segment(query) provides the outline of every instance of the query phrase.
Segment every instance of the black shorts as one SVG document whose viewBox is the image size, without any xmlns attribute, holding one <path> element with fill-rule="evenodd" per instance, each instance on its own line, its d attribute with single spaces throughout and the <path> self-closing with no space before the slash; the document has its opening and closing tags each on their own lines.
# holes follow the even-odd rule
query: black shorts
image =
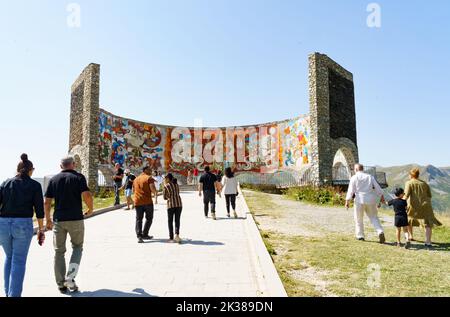
<svg viewBox="0 0 450 317">
<path fill-rule="evenodd" d="M 408 226 L 408 218 L 406 213 L 404 214 L 396 215 L 395 218 L 394 225 L 397 227 L 404 227 Z"/>
</svg>

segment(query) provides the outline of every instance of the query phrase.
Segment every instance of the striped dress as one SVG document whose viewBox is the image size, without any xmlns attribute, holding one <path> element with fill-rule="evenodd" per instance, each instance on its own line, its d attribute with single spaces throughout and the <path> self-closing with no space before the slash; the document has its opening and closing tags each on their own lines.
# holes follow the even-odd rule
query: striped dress
<svg viewBox="0 0 450 317">
<path fill-rule="evenodd" d="M 164 199 L 167 200 L 167 209 L 183 207 L 182 206 L 182 201 L 180 195 L 179 185 L 171 182 L 169 183 L 164 185 L 163 194 Z"/>
</svg>

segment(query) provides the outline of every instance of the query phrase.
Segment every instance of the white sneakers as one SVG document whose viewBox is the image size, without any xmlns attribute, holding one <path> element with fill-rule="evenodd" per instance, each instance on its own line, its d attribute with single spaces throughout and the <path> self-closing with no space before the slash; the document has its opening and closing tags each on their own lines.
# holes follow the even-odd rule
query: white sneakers
<svg viewBox="0 0 450 317">
<path fill-rule="evenodd" d="M 69 279 L 64 282 L 64 286 L 68 288 L 71 292 L 76 292 L 78 291 L 78 287 L 74 280 L 73 279 Z"/>
</svg>

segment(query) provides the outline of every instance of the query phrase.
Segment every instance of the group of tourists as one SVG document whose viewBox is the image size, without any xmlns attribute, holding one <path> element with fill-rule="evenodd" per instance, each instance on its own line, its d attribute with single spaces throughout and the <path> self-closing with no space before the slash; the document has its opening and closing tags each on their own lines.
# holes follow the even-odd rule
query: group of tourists
<svg viewBox="0 0 450 317">
<path fill-rule="evenodd" d="M 431 200 L 432 196 L 430 186 L 424 181 L 420 179 L 420 169 L 414 168 L 409 172 L 410 180 L 406 182 L 405 189 L 397 187 L 394 191 L 395 198 L 386 201 L 384 193 L 380 186 L 372 175 L 364 172 L 364 166 L 361 164 L 355 164 L 355 175 L 351 177 L 346 199 L 346 208 L 348 209 L 352 200 L 354 201 L 354 210 L 355 230 L 356 238 L 361 241 L 365 240 L 363 217 L 365 212 L 377 232 L 379 238 L 379 242 L 383 244 L 386 240 L 383 228 L 378 215 L 378 209 L 383 203 L 389 206 L 393 206 L 395 214 L 394 224 L 396 228 L 397 246 L 401 247 L 401 234 L 403 229 L 405 237 L 405 248 L 410 248 L 412 241 L 415 241 L 413 237 L 413 227 L 417 227 L 422 226 L 425 230 L 425 247 L 432 248 L 432 231 L 433 227 L 442 225 L 436 218 L 433 211 Z"/>
<path fill-rule="evenodd" d="M 66 157 L 61 160 L 61 172 L 51 179 L 44 195 L 40 184 L 31 178 L 35 169 L 27 155 L 23 154 L 17 168 L 17 175 L 0 185 L 0 243 L 6 255 L 4 269 L 4 286 L 6 297 L 20 297 L 22 293 L 27 257 L 34 232 L 33 217 L 37 220 L 37 239 L 40 246 L 44 242 L 46 230 L 53 230 L 54 264 L 54 275 L 57 286 L 61 293 L 73 292 L 79 290 L 75 281 L 79 268 L 83 252 L 84 234 L 84 219 L 93 213 L 93 198 L 84 176 L 77 172 L 73 157 Z M 382 225 L 378 217 L 378 209 L 382 202 L 394 207 L 397 232 L 397 245 L 401 247 L 401 230 L 405 233 L 405 247 L 409 248 L 413 240 L 413 227 L 421 226 L 425 228 L 426 234 L 425 247 L 431 247 L 432 227 L 442 225 L 434 216 L 431 201 L 431 191 L 429 185 L 419 179 L 420 173 L 416 168 L 410 171 L 410 180 L 406 183 L 405 190 L 401 188 L 395 189 L 395 199 L 386 200 L 382 189 L 373 176 L 365 172 L 362 164 L 355 164 L 355 175 L 351 178 L 346 198 L 347 209 L 353 200 L 356 239 L 365 241 L 363 217 L 364 213 L 368 216 L 378 235 L 380 243 L 385 243 L 386 239 Z M 116 165 L 114 177 L 115 205 L 120 204 L 120 190 L 125 190 L 128 210 L 135 209 L 136 213 L 135 233 L 139 243 L 153 239 L 149 232 L 153 222 L 154 204 L 157 204 L 158 190 L 162 189 L 162 195 L 167 204 L 169 242 L 181 243 L 180 232 L 180 224 L 183 205 L 177 179 L 170 173 L 163 177 L 160 173 L 154 173 L 148 165 L 142 169 L 142 173 L 137 177 L 128 170 L 123 170 L 120 165 Z M 198 193 L 203 200 L 205 218 L 211 217 L 216 221 L 216 196 L 225 197 L 227 216 L 238 217 L 236 210 L 236 198 L 238 194 L 238 183 L 231 168 L 225 168 L 225 176 L 220 172 L 212 173 L 209 166 L 206 166 L 202 175 L 198 177 Z M 67 236 L 71 237 L 72 253 L 67 268 L 65 257 Z M 83 215 L 83 200 L 89 210 Z M 51 210 L 54 204 L 53 216 Z"/>
<path fill-rule="evenodd" d="M 40 245 L 44 243 L 46 230 L 53 230 L 54 261 L 54 271 L 55 281 L 60 292 L 77 291 L 78 287 L 75 282 L 75 278 L 78 272 L 83 252 L 84 234 L 84 218 L 93 213 L 93 198 L 83 175 L 75 171 L 75 163 L 73 157 L 66 157 L 61 160 L 61 172 L 51 179 L 44 195 L 41 184 L 31 178 L 35 169 L 33 163 L 29 160 L 27 155 L 23 154 L 17 168 L 17 175 L 13 178 L 6 181 L 0 186 L 0 244 L 3 248 L 5 254 L 4 277 L 4 289 L 7 297 L 21 297 L 28 253 L 34 232 L 33 216 L 36 216 L 38 226 L 37 239 Z M 67 235 L 71 238 L 72 252 L 68 268 L 65 259 Z M 87 214 L 83 214 L 82 200 L 88 206 Z M 51 210 L 54 203 L 54 212 L 52 217 Z"/>
<path fill-rule="evenodd" d="M 136 225 L 135 229 L 138 243 L 143 243 L 154 238 L 148 234 L 153 223 L 154 205 L 157 204 L 158 190 L 160 186 L 158 183 L 158 176 L 161 177 L 161 173 L 151 171 L 150 167 L 144 167 L 141 175 L 137 177 L 128 170 L 123 171 L 120 165 L 116 165 L 115 170 L 114 180 L 126 178 L 124 184 L 120 181 L 115 184 L 116 205 L 120 203 L 120 189 L 124 189 L 127 202 L 126 210 L 136 209 Z M 209 166 L 205 166 L 203 175 L 199 176 L 198 187 L 199 197 L 203 196 L 204 212 L 205 218 L 208 218 L 211 209 L 211 217 L 216 221 L 216 195 L 221 197 L 223 191 L 225 196 L 227 215 L 230 219 L 232 209 L 234 218 L 239 218 L 236 209 L 236 198 L 238 194 L 238 183 L 231 168 L 225 169 L 225 176 L 220 172 L 212 173 Z M 167 205 L 169 236 L 169 242 L 174 242 L 181 243 L 180 232 L 180 223 L 182 208 L 182 202 L 178 180 L 170 173 L 163 178 L 162 193 L 163 198 L 167 201 Z"/>
</svg>

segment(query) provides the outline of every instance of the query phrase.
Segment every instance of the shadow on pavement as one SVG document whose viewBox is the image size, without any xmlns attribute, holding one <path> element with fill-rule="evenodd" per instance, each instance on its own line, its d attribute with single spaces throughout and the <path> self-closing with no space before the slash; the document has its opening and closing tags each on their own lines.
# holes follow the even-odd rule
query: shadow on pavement
<svg viewBox="0 0 450 317">
<path fill-rule="evenodd" d="M 120 291 L 105 289 L 89 292 L 81 292 L 71 293 L 70 296 L 73 297 L 157 297 L 147 293 L 145 290 L 138 288 L 129 293 Z"/>
<path fill-rule="evenodd" d="M 221 242 L 207 241 L 199 240 L 183 239 L 181 244 L 201 245 L 204 246 L 214 246 L 223 245 L 225 244 Z"/>
<path fill-rule="evenodd" d="M 224 245 L 224 243 L 220 242 L 208 241 L 198 240 L 186 239 L 182 239 L 181 245 L 182 244 L 200 245 L 209 246 Z M 177 244 L 169 241 L 171 240 L 167 239 L 154 239 L 150 240 L 147 240 L 142 243 L 143 244 L 158 243 Z"/>
<path fill-rule="evenodd" d="M 236 220 L 243 220 L 247 219 L 245 217 L 241 217 L 235 218 L 233 216 L 229 218 L 227 217 L 218 217 L 217 216 L 216 221 L 229 220 L 229 221 Z"/>
</svg>

